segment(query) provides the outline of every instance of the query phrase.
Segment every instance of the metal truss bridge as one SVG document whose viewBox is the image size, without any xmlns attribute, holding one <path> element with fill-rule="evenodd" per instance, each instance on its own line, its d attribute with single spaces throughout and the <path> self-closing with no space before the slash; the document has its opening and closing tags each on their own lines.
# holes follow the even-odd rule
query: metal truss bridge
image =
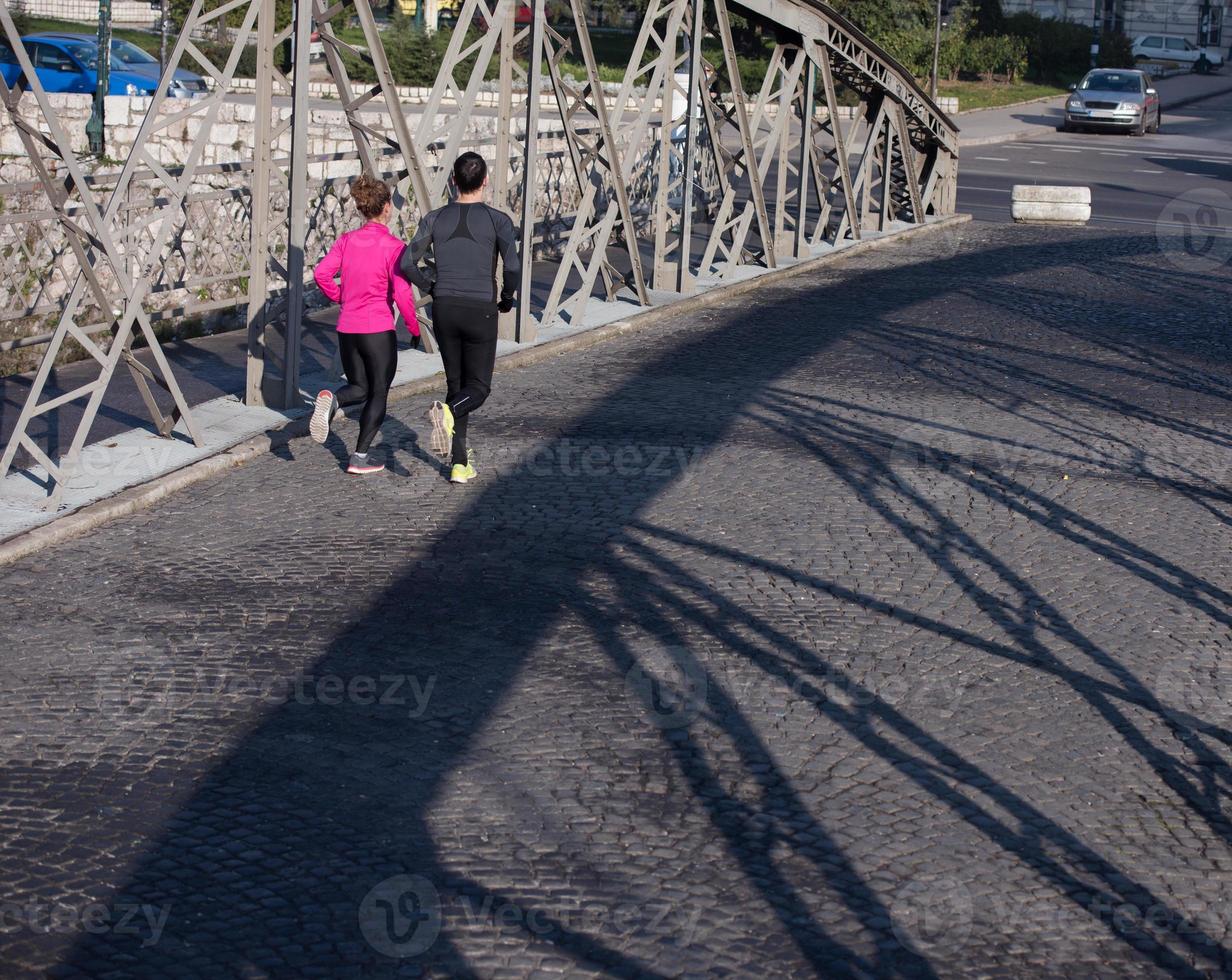
<svg viewBox="0 0 1232 980">
<path fill-rule="evenodd" d="M 247 402 L 286 408 L 302 404 L 299 361 L 309 263 L 318 252 L 322 159 L 308 155 L 310 35 L 318 31 L 358 166 L 393 181 L 403 229 L 450 197 L 450 163 L 463 149 L 478 149 L 490 161 L 494 204 L 510 212 L 520 229 L 525 297 L 504 332 L 525 343 L 546 323 L 582 321 L 591 303 L 622 298 L 647 306 L 655 293 L 686 293 L 743 265 L 770 267 L 898 222 L 917 223 L 954 212 L 958 153 L 957 130 L 904 69 L 844 18 L 817 0 L 651 0 L 619 91 L 604 91 L 581 0 L 554 26 L 546 22 L 543 0 L 533 0 L 530 24 L 516 24 L 517 0 L 465 0 L 437 79 L 421 105 L 408 106 L 397 88 L 369 0 L 297 0 L 291 24 L 278 27 L 273 0 L 195 0 L 128 157 L 101 191 L 37 78 L 5 0 L 0 0 L 0 23 L 25 75 L 11 90 L 0 78 L 5 113 L 17 130 L 63 241 L 72 276 L 36 377 L 0 463 L 1 478 L 22 450 L 45 470 L 53 507 L 77 464 L 104 395 L 121 363 L 128 369 L 160 435 L 180 424 L 199 447 L 202 436 L 154 331 L 156 292 L 193 285 L 190 275 L 169 275 L 171 243 L 195 209 L 217 212 L 221 201 L 239 202 L 249 229 L 242 281 L 248 312 Z M 223 102 L 234 97 L 240 55 L 252 44 L 257 50 L 254 145 L 232 165 L 206 164 L 204 151 Z M 756 92 L 742 80 L 730 23 L 733 12 L 763 26 L 774 42 L 767 70 Z M 71 401 L 87 400 L 67 452 L 53 460 L 29 434 L 32 421 Z M 98 366 L 93 381 L 45 398 L 56 356 L 71 338 Z M 196 124 L 177 166 L 169 166 L 150 149 L 156 136 L 191 119 Z M 203 73 L 211 84 L 209 95 L 189 101 L 166 96 L 171 75 L 180 66 Z M 491 118 L 491 134 L 477 141 L 471 126 L 482 99 Z M 208 56 L 200 39 L 224 24 L 229 43 Z M 431 298 L 418 297 L 426 342 L 431 345 Z M 337 31 L 357 21 L 365 49 L 348 44 Z M 224 173 L 240 174 L 244 187 L 219 192 L 216 181 Z M 137 359 L 132 347 L 139 336 L 151 350 L 153 369 Z M 585 66 L 581 82 L 561 70 L 566 55 Z M 359 60 L 376 83 L 356 83 L 347 70 Z M 293 39 L 291 71 L 284 73 L 275 54 Z"/>
</svg>

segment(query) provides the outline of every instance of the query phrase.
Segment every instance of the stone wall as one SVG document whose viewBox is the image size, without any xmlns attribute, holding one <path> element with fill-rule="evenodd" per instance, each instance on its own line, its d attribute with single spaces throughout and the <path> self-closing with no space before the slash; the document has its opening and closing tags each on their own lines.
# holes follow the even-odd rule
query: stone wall
<svg viewBox="0 0 1232 980">
<path fill-rule="evenodd" d="M 160 256 L 150 308 L 199 312 L 244 301 L 251 239 L 252 164 L 256 109 L 250 104 L 224 101 L 201 149 L 201 165 L 184 212 L 170 216 L 176 223 Z M 75 261 L 15 131 L 5 116 L 0 124 L 0 322 L 0 343 L 46 332 L 76 276 Z M 357 225 L 360 219 L 345 202 L 344 186 L 360 169 L 344 114 L 337 108 L 314 108 L 309 115 L 309 182 L 307 259 L 310 267 L 341 233 Z M 84 95 L 51 95 L 50 100 L 73 149 L 81 156 L 101 204 L 105 203 L 120 167 L 115 161 L 128 157 L 150 104 L 149 98 L 111 97 L 106 98 L 106 151 L 111 162 L 86 162 L 84 152 L 92 98 Z M 577 193 L 562 139 L 551 137 L 553 119 L 541 121 L 538 209 L 546 224 L 563 227 L 562 218 L 577 208 Z M 143 149 L 160 164 L 171 168 L 183 165 L 203 122 L 196 116 L 178 120 L 149 139 Z M 469 148 L 492 147 L 498 117 L 476 114 L 464 135 Z M 284 183 L 271 183 L 271 226 L 275 245 L 285 234 L 288 201 Z M 137 180 L 123 207 L 131 210 L 130 219 L 153 215 L 152 186 Z M 124 247 L 138 261 L 146 260 L 160 221 L 156 220 Z M 393 231 L 406 238 L 412 233 L 419 214 L 412 207 L 396 214 Z M 397 154 L 380 158 L 387 180 L 405 165 Z M 290 131 L 282 137 L 276 156 L 290 154 Z M 379 132 L 388 132 L 379 114 L 364 120 Z M 8 371 L 29 367 L 10 358 L 0 357 Z M 37 120 L 33 100 L 26 99 L 27 119 Z M 183 103 L 165 102 L 167 113 L 182 111 Z M 415 130 L 421 117 L 409 112 L 408 121 Z M 432 167 L 437 161 L 430 151 L 424 161 Z M 290 107 L 279 110 L 285 119 Z"/>
<path fill-rule="evenodd" d="M 98 22 L 98 0 L 23 0 L 22 6 L 28 14 L 35 17 L 52 18 L 86 24 Z M 158 11 L 147 2 L 136 0 L 111 0 L 112 20 L 114 24 L 148 28 L 155 27 L 158 19 Z"/>
</svg>

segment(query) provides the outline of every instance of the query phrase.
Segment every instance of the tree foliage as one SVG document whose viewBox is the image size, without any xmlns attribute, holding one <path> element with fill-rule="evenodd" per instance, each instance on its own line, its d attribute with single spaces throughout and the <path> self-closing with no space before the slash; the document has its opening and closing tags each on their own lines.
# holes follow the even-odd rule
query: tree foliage
<svg viewBox="0 0 1232 980">
<path fill-rule="evenodd" d="M 854 23 L 864 32 L 875 40 L 898 31 L 926 28 L 932 25 L 936 13 L 932 0 L 831 0 L 831 6 Z"/>
</svg>

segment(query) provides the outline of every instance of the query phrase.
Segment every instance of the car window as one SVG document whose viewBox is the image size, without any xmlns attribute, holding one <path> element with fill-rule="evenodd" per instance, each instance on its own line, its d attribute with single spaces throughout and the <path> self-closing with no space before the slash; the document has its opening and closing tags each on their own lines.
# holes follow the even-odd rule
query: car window
<svg viewBox="0 0 1232 980">
<path fill-rule="evenodd" d="M 65 47 L 86 69 L 92 71 L 97 69 L 97 56 L 98 48 L 96 42 L 76 41 L 74 42 L 66 42 Z"/>
<path fill-rule="evenodd" d="M 13 49 L 4 41 L 0 39 L 0 63 L 9 64 L 16 64 L 17 60 Z"/>
<path fill-rule="evenodd" d="M 1093 72 L 1086 76 L 1079 87 L 1083 90 L 1090 90 L 1120 92 L 1141 92 L 1141 79 L 1139 75 L 1120 72 Z"/>
<path fill-rule="evenodd" d="M 133 43 L 120 39 L 112 39 L 111 48 L 112 59 L 131 65 L 157 63 L 157 59 Z"/>
<path fill-rule="evenodd" d="M 79 73 L 78 66 L 71 57 L 59 48 L 45 43 L 35 42 L 31 44 L 32 50 L 32 60 L 35 67 L 58 71 Z"/>
<path fill-rule="evenodd" d="M 1162 38 L 1158 36 L 1152 36 L 1144 39 L 1141 46 L 1148 47 L 1162 47 Z"/>
<path fill-rule="evenodd" d="M 1185 40 L 1180 38 L 1168 38 L 1166 41 L 1166 46 L 1168 50 L 1186 50 L 1187 46 Z"/>
</svg>

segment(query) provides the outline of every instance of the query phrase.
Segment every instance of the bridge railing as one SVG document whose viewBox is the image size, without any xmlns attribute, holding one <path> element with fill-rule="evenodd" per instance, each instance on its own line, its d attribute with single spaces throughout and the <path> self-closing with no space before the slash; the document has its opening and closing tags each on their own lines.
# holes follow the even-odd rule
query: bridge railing
<svg viewBox="0 0 1232 980">
<path fill-rule="evenodd" d="M 14 435 L 0 459 L 2 476 L 21 452 L 44 468 L 53 502 L 57 502 L 118 366 L 125 364 L 163 436 L 181 423 L 196 444 L 202 436 L 158 341 L 158 317 L 240 299 L 248 327 L 247 402 L 292 407 L 301 403 L 298 353 L 312 257 L 349 221 L 340 205 L 343 175 L 326 173 L 307 143 L 316 107 L 309 100 L 309 35 L 319 34 L 343 119 L 336 128 L 348 144 L 332 157 L 393 180 L 403 227 L 450 197 L 448 164 L 462 149 L 478 149 L 493 166 L 492 201 L 512 214 L 519 228 L 523 282 L 546 275 L 545 288 L 530 290 L 507 327 L 509 338 L 527 343 L 548 323 L 581 321 L 599 300 L 650 303 L 651 290 L 687 293 L 746 264 L 772 267 L 845 241 L 952 212 L 957 174 L 957 131 L 908 74 L 855 28 L 818 0 L 741 0 L 733 9 L 773 26 L 774 42 L 765 77 L 747 90 L 732 36 L 728 0 L 651 0 L 615 98 L 601 84 L 582 0 L 568 0 L 568 33 L 546 24 L 543 0 L 533 0 L 530 24 L 516 23 L 517 0 L 464 0 L 458 23 L 487 29 L 454 31 L 435 83 L 413 117 L 403 108 L 369 0 L 296 0 L 292 24 L 279 25 L 273 0 L 195 0 L 125 162 L 106 182 L 94 181 L 21 43 L 6 0 L 0 0 L 0 23 L 25 79 L 13 90 L 0 79 L 0 96 L 46 201 L 31 216 L 0 218 L 0 234 L 13 235 L 3 272 L 49 261 L 47 281 L 19 282 L 0 308 L 0 320 L 24 313 L 55 317 L 55 329 L 21 341 L 46 347 Z M 251 44 L 259 54 L 249 155 L 217 187 L 206 151 L 235 81 L 240 55 Z M 60 460 L 51 460 L 28 434 L 31 421 L 74 399 L 87 403 L 70 446 Z M 43 397 L 52 365 L 74 343 L 97 365 L 97 376 L 71 392 Z M 165 95 L 172 73 L 182 66 L 209 76 L 210 94 L 186 104 Z M 206 53 L 190 39 L 226 20 L 231 46 Z M 334 26 L 354 20 L 364 33 L 364 51 L 344 40 Z M 239 246 L 211 256 L 210 237 L 237 229 Z M 274 53 L 294 36 L 296 57 L 291 74 L 283 73 Z M 158 152 L 171 134 L 182 134 L 173 167 Z M 581 82 L 563 75 L 566 53 L 584 65 Z M 150 347 L 153 369 L 131 354 L 139 336 Z M 175 407 L 162 411 L 149 386 L 163 386 Z M 367 63 L 367 83 L 347 72 L 355 58 Z M 47 240 L 32 251 L 29 233 L 37 225 Z M 495 78 L 495 100 L 484 89 Z"/>
</svg>

